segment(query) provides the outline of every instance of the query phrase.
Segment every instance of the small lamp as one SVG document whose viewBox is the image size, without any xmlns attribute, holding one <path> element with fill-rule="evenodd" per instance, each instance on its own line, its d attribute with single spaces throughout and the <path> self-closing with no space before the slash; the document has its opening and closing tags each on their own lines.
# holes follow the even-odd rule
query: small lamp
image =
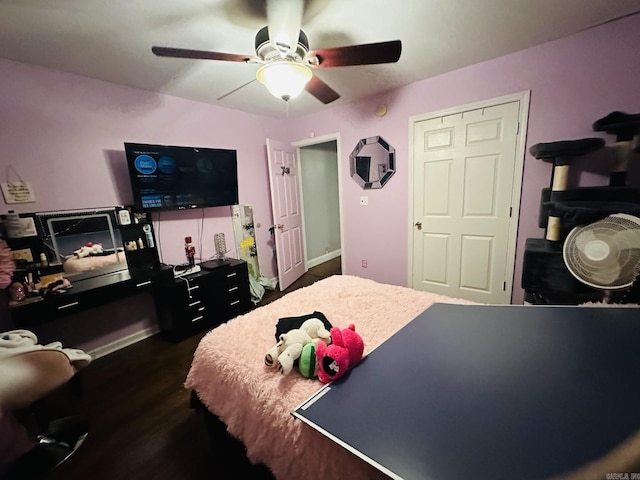
<svg viewBox="0 0 640 480">
<path fill-rule="evenodd" d="M 271 94 L 286 101 L 299 95 L 312 76 L 312 70 L 306 65 L 290 61 L 280 61 L 278 60 L 265 64 L 257 71 L 256 76 L 259 81 L 265 85 Z"/>
</svg>

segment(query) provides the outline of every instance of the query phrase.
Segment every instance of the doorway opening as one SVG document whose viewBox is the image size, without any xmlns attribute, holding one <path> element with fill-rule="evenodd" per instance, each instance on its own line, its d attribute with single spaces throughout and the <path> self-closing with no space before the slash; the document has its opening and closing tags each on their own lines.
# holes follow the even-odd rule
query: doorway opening
<svg viewBox="0 0 640 480">
<path fill-rule="evenodd" d="M 300 185 L 306 270 L 340 257 L 342 253 L 342 239 L 340 195 L 340 177 L 338 157 L 338 138 L 322 138 L 313 143 L 296 144 L 300 171 Z"/>
<path fill-rule="evenodd" d="M 341 150 L 338 133 L 288 144 L 267 138 L 267 151 L 271 192 L 271 202 L 274 221 L 273 229 L 275 241 L 279 290 L 284 290 L 304 274 L 310 267 L 340 257 L 343 262 L 342 254 L 343 236 L 341 202 L 341 175 L 337 152 Z"/>
</svg>

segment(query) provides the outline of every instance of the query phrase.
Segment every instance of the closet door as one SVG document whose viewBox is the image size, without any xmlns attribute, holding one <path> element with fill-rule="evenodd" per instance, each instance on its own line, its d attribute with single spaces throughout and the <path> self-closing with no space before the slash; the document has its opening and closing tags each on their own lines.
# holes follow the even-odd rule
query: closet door
<svg viewBox="0 0 640 480">
<path fill-rule="evenodd" d="M 520 178 L 521 172 L 517 167 L 518 124 L 521 105 L 518 100 L 418 121 L 413 124 L 413 242 L 412 283 L 413 288 L 484 303 L 501 304 L 510 303 L 515 243 L 515 235 L 512 239 L 514 212 L 519 206 L 513 204 L 514 177 Z"/>
</svg>

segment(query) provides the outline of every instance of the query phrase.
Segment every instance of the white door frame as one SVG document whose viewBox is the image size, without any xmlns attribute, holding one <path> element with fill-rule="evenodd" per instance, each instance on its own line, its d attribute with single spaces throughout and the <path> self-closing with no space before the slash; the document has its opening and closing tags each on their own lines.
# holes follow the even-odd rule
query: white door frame
<svg viewBox="0 0 640 480">
<path fill-rule="evenodd" d="M 421 121 L 442 117 L 516 101 L 520 101 L 519 122 L 519 136 L 517 134 L 513 184 L 511 200 L 512 209 L 512 219 L 509 229 L 509 234 L 507 254 L 506 291 L 511 300 L 513 292 L 513 277 L 515 269 L 515 259 L 519 218 L 522 180 L 524 165 L 527 126 L 530 98 L 530 89 L 516 93 L 428 113 L 409 117 L 409 163 L 408 176 L 409 180 L 408 193 L 409 208 L 408 237 L 408 286 L 413 288 L 413 253 L 414 243 L 413 226 L 414 210 L 413 206 L 414 186 L 414 164 L 415 160 L 414 145 L 414 125 Z"/>
<path fill-rule="evenodd" d="M 342 173 L 340 157 L 341 148 L 340 137 L 340 133 L 331 133 L 294 142 L 290 144 L 296 148 L 296 161 L 298 165 L 298 171 L 301 172 L 300 151 L 301 148 L 325 143 L 332 141 L 336 141 L 336 156 L 338 176 L 339 214 L 340 238 L 341 260 L 341 270 L 345 271 L 344 233 L 343 220 L 343 212 Z M 303 239 L 305 247 L 305 268 L 308 269 L 307 263 L 306 232 L 304 210 L 302 210 Z M 301 183 L 300 182 L 299 187 L 302 203 L 304 194 Z M 298 181 L 301 182 L 301 175 L 298 175 Z"/>
</svg>

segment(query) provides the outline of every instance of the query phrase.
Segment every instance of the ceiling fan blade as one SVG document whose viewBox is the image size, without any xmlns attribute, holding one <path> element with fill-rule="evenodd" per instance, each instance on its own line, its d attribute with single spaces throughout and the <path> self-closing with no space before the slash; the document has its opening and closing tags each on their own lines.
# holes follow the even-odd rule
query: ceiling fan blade
<svg viewBox="0 0 640 480">
<path fill-rule="evenodd" d="M 323 81 L 314 75 L 310 80 L 305 86 L 305 90 L 322 102 L 322 103 L 327 104 L 332 102 L 340 98 L 340 95 L 336 92 Z"/>
<path fill-rule="evenodd" d="M 310 50 L 306 58 L 308 62 L 311 66 L 321 68 L 347 66 L 392 63 L 397 62 L 400 58 L 402 47 L 400 39 L 395 41 L 382 42 L 324 49 L 318 49 Z"/>
<path fill-rule="evenodd" d="M 217 60 L 247 63 L 260 60 L 256 57 L 251 55 L 245 55 L 225 53 L 209 51 L 164 47 L 153 46 L 152 51 L 155 55 L 163 57 L 170 57 L 181 58 L 198 59 Z"/>
</svg>

